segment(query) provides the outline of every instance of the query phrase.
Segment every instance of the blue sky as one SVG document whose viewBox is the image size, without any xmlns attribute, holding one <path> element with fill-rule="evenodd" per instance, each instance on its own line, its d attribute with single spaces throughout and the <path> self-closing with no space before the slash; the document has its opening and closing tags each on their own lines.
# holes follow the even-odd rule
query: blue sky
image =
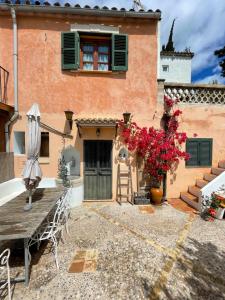
<svg viewBox="0 0 225 300">
<path fill-rule="evenodd" d="M 214 50 L 221 48 L 225 45 L 225 0 L 141 0 L 142 3 L 146 9 L 151 9 L 156 10 L 157 8 L 162 11 L 161 34 L 161 42 L 162 44 L 166 43 L 173 18 L 176 18 L 174 37 L 175 47 L 177 51 L 181 51 L 188 47 L 195 53 L 195 55 L 192 61 L 192 81 L 206 83 L 212 82 L 212 80 L 216 80 L 220 83 L 225 84 L 225 78 L 220 77 L 220 69 L 216 56 L 214 56 Z M 81 6 L 87 4 L 91 6 L 97 5 L 102 6 L 132 8 L 133 0 L 78 0 L 74 1 L 70 0 L 71 3 L 79 3 Z M 64 0 L 66 3 L 68 0 Z"/>
</svg>

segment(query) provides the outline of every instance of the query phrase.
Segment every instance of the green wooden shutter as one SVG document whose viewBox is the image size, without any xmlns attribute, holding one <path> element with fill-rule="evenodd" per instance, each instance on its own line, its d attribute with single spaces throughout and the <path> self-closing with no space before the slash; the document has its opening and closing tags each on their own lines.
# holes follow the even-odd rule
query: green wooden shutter
<svg viewBox="0 0 225 300">
<path fill-rule="evenodd" d="M 80 45 L 79 38 L 79 33 L 77 32 L 62 32 L 61 36 L 62 52 L 62 70 L 66 70 L 77 69 L 79 68 Z"/>
<path fill-rule="evenodd" d="M 212 164 L 212 139 L 201 139 L 199 142 L 199 165 L 202 166 L 211 166 Z"/>
<path fill-rule="evenodd" d="M 128 69 L 128 35 L 124 34 L 112 34 L 112 70 L 115 71 L 127 71 Z"/>
<path fill-rule="evenodd" d="M 186 166 L 197 166 L 198 164 L 198 140 L 194 139 L 188 139 L 186 142 L 186 152 L 190 154 L 190 158 L 187 162 L 186 160 Z"/>
<path fill-rule="evenodd" d="M 186 166 L 211 166 L 212 164 L 212 148 L 213 140 L 209 138 L 199 138 L 195 139 L 188 139 L 186 143 L 186 152 L 188 152 L 191 156 L 190 160 L 186 162 Z"/>
</svg>

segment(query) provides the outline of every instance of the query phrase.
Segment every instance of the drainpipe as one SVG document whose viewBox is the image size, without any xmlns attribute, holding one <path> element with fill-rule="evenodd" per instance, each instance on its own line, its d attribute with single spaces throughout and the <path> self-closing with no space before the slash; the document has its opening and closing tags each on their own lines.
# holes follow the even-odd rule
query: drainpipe
<svg viewBox="0 0 225 300">
<path fill-rule="evenodd" d="M 18 106 L 18 52 L 17 33 L 17 28 L 16 13 L 14 8 L 12 6 L 11 8 L 11 13 L 13 24 L 13 70 L 14 90 L 14 113 L 12 117 L 10 119 L 5 125 L 5 130 L 6 148 L 6 152 L 10 152 L 10 144 L 9 133 L 10 125 L 19 117 Z"/>
<path fill-rule="evenodd" d="M 161 45 L 160 41 L 161 35 L 161 25 L 160 20 L 158 20 L 157 25 L 157 79 L 160 79 L 161 73 L 160 75 L 161 67 L 161 59 L 160 55 L 161 49 Z"/>
</svg>

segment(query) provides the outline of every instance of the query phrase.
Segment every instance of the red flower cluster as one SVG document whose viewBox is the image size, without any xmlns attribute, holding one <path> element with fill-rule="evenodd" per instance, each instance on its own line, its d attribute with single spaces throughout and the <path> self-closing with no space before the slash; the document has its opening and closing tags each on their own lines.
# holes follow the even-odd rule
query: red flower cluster
<svg viewBox="0 0 225 300">
<path fill-rule="evenodd" d="M 165 95 L 164 98 L 164 102 L 168 108 L 172 108 L 173 106 L 179 102 L 179 99 L 176 99 L 174 100 L 170 98 Z"/>
<path fill-rule="evenodd" d="M 164 96 L 164 101 L 168 108 L 172 108 L 174 104 L 174 101 L 166 96 Z"/>
<path fill-rule="evenodd" d="M 186 142 L 187 137 L 186 133 L 181 132 L 177 132 L 179 124 L 177 118 L 177 117 L 181 115 L 182 111 L 176 109 L 170 116 L 166 125 L 166 129 L 156 129 L 152 127 L 148 128 L 145 127 L 143 128 L 138 127 L 136 123 L 132 122 L 128 124 L 126 124 L 122 121 L 119 122 L 119 126 L 122 138 L 127 146 L 129 151 L 135 152 L 144 159 L 145 167 L 145 171 L 157 180 L 161 181 L 164 173 L 168 171 L 173 171 L 181 159 L 187 160 L 190 158 L 189 154 L 181 150 L 181 145 Z M 165 99 L 166 105 L 172 107 L 176 102 L 166 97 Z"/>
<path fill-rule="evenodd" d="M 208 212 L 210 216 L 215 217 L 216 213 L 216 210 L 212 208 L 209 208 Z"/>
</svg>

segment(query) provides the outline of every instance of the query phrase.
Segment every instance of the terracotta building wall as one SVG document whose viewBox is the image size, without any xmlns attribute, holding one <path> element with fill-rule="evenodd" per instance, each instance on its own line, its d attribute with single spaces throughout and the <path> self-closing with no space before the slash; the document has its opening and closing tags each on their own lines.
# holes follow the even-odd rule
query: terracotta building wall
<svg viewBox="0 0 225 300">
<path fill-rule="evenodd" d="M 225 160 L 225 145 L 224 141 L 225 131 L 225 109 L 224 105 L 181 105 L 180 103 L 179 107 L 183 112 L 180 121 L 180 131 L 186 132 L 189 138 L 193 138 L 194 134 L 196 133 L 198 138 L 213 138 L 212 161 L 212 166 L 217 167 L 220 160 Z M 181 162 L 177 170 L 173 176 L 169 176 L 168 181 L 168 193 L 169 197 L 178 197 L 181 191 L 187 191 L 189 185 L 195 185 L 196 179 L 203 179 L 203 173 L 210 173 L 211 168 L 205 167 L 186 167 L 184 162 Z"/>
<path fill-rule="evenodd" d="M 106 19 L 78 17 L 68 18 L 64 17 L 39 17 L 17 16 L 18 26 L 18 66 L 19 88 L 19 108 L 20 118 L 13 127 L 11 138 L 11 147 L 13 151 L 13 131 L 27 131 L 26 124 L 26 113 L 34 101 L 40 105 L 41 121 L 62 132 L 66 129 L 66 125 L 64 111 L 69 109 L 75 112 L 75 117 L 105 117 L 109 116 L 121 119 L 123 111 L 130 111 L 141 125 L 147 125 L 159 122 L 155 114 L 157 99 L 157 38 L 156 34 L 157 20 Z M 96 74 L 73 72 L 61 70 L 61 31 L 70 31 L 70 25 L 75 23 L 92 24 L 101 24 L 119 26 L 121 33 L 129 34 L 129 52 L 128 71 L 124 73 Z M 43 175 L 47 177 L 56 177 L 58 160 L 61 151 L 64 146 L 73 145 L 81 152 L 81 175 L 83 171 L 82 155 L 83 151 L 83 139 L 96 139 L 95 130 L 84 130 L 82 140 L 79 137 L 74 123 L 72 131 L 73 139 L 64 139 L 60 136 L 50 132 L 50 158 L 40 158 Z M 5 68 L 9 70 L 11 75 L 11 82 L 9 88 L 9 93 L 12 99 L 13 94 L 12 75 L 13 70 L 12 57 L 12 23 L 10 18 L 4 16 L 4 20 L 0 17 L 1 39 L 0 48 L 1 52 L 0 63 L 4 60 Z M 113 155 L 113 197 L 115 197 L 116 179 L 116 163 L 115 159 L 118 149 L 114 138 L 116 130 L 108 129 L 102 129 L 100 139 L 109 139 L 114 140 Z M 25 155 L 15 155 L 15 176 L 20 176 L 24 165 Z"/>
</svg>

